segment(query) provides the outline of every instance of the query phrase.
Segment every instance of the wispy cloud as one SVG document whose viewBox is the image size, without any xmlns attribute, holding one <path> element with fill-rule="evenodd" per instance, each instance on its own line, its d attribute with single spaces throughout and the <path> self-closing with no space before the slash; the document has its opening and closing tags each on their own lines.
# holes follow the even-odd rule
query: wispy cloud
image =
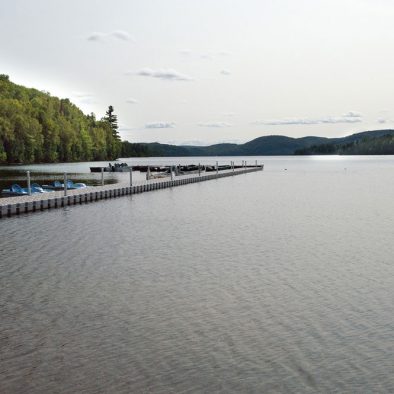
<svg viewBox="0 0 394 394">
<path fill-rule="evenodd" d="M 125 124 L 121 123 L 120 125 L 119 123 L 119 131 L 123 132 L 135 130 L 136 129 L 132 128 Z"/>
<path fill-rule="evenodd" d="M 191 81 L 194 79 L 191 77 L 183 74 L 173 69 L 167 69 L 153 70 L 149 68 L 145 68 L 135 72 L 129 72 L 125 74 L 130 75 L 135 75 L 139 76 L 155 78 L 163 80 L 174 81 Z"/>
<path fill-rule="evenodd" d="M 218 52 L 218 55 L 221 56 L 232 56 L 233 54 L 232 52 L 224 50 L 222 50 Z"/>
<path fill-rule="evenodd" d="M 236 144 L 240 144 L 245 142 L 244 140 L 238 139 L 223 139 L 218 141 L 215 143 L 221 144 L 219 143 Z"/>
<path fill-rule="evenodd" d="M 94 32 L 90 34 L 87 38 L 87 40 L 91 41 L 102 42 L 106 41 L 108 39 L 114 38 L 119 40 L 132 42 L 136 41 L 134 39 L 128 32 L 120 30 L 117 30 L 109 33 L 99 32 Z"/>
<path fill-rule="evenodd" d="M 222 69 L 220 73 L 223 75 L 227 75 L 226 76 L 231 74 L 231 72 L 227 69 L 223 69 L 223 71 Z"/>
<path fill-rule="evenodd" d="M 106 35 L 105 33 L 96 32 L 92 32 L 87 38 L 87 40 L 92 41 L 103 41 L 105 39 Z"/>
<path fill-rule="evenodd" d="M 185 141 L 177 142 L 178 145 L 185 146 L 205 146 L 206 144 L 207 143 L 201 140 L 189 140 Z"/>
<path fill-rule="evenodd" d="M 203 52 L 193 51 L 189 49 L 183 49 L 178 52 L 183 56 L 188 57 L 200 58 L 206 60 L 213 60 L 214 58 L 221 57 L 225 57 L 232 56 L 233 53 L 229 51 L 224 50 L 216 51 L 211 51 Z"/>
<path fill-rule="evenodd" d="M 175 126 L 175 122 L 168 122 L 160 121 L 158 122 L 154 122 L 146 123 L 145 126 L 146 129 L 152 129 L 169 128 L 174 128 Z"/>
<path fill-rule="evenodd" d="M 357 123 L 362 122 L 362 115 L 357 112 L 352 111 L 339 116 L 329 116 L 318 118 L 288 118 L 282 119 L 262 120 L 253 122 L 253 124 L 258 125 L 307 125 L 326 124 L 349 123 Z"/>
<path fill-rule="evenodd" d="M 96 103 L 94 96 L 92 93 L 84 92 L 72 92 L 72 96 L 74 100 L 81 104 L 91 104 Z"/>
<path fill-rule="evenodd" d="M 201 58 L 205 60 L 212 60 L 213 58 L 213 54 L 209 53 L 204 53 L 200 55 Z"/>
<path fill-rule="evenodd" d="M 217 128 L 221 128 L 230 127 L 233 125 L 226 122 L 220 121 L 218 122 L 202 122 L 198 123 L 198 126 L 200 127 Z"/>
<path fill-rule="evenodd" d="M 73 92 L 72 93 L 73 97 L 80 98 L 92 97 L 93 95 L 94 94 L 87 92 L 83 92 L 75 91 Z"/>
<path fill-rule="evenodd" d="M 139 101 L 133 98 L 128 98 L 127 100 L 126 98 L 126 103 L 131 104 L 137 104 L 138 102 Z"/>
<path fill-rule="evenodd" d="M 128 32 L 120 30 L 118 30 L 109 34 L 109 35 L 121 40 L 128 41 L 134 41 L 134 39 Z"/>
<path fill-rule="evenodd" d="M 184 50 L 180 50 L 179 53 L 183 56 L 187 57 L 192 55 L 192 51 L 189 49 L 182 49 Z"/>
<path fill-rule="evenodd" d="M 227 57 L 232 56 L 232 52 L 224 50 L 220 50 L 220 51 L 209 52 L 201 55 L 202 58 L 211 59 L 215 58 L 219 56 L 220 57 Z"/>
</svg>

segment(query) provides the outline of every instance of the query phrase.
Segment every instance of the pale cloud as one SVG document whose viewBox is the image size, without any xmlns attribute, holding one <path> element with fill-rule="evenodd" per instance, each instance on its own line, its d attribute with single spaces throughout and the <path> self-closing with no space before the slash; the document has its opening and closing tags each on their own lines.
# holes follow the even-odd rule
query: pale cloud
<svg viewBox="0 0 394 394">
<path fill-rule="evenodd" d="M 392 122 L 393 121 L 389 119 L 390 117 L 390 111 L 387 109 L 383 109 L 379 111 L 378 112 L 379 116 L 377 120 L 378 123 L 383 124 L 388 122 Z"/>
<path fill-rule="evenodd" d="M 108 39 L 113 38 L 124 41 L 128 41 L 132 42 L 136 41 L 134 39 L 128 32 L 120 30 L 117 30 L 109 33 L 99 32 L 94 32 L 90 34 L 87 38 L 87 40 L 91 41 L 102 42 L 106 41 Z"/>
<path fill-rule="evenodd" d="M 93 94 L 92 93 L 84 92 L 72 92 L 72 96 L 75 101 L 79 104 L 95 104 L 97 101 L 95 99 Z"/>
<path fill-rule="evenodd" d="M 72 96 L 76 98 L 82 98 L 93 97 L 93 94 L 92 93 L 84 92 L 74 91 L 73 93 L 72 91 Z"/>
<path fill-rule="evenodd" d="M 109 35 L 121 40 L 128 41 L 134 41 L 133 37 L 127 32 L 125 31 L 118 30 L 109 34 Z"/>
<path fill-rule="evenodd" d="M 259 125 L 307 125 L 326 124 L 349 123 L 357 123 L 362 122 L 362 116 L 359 112 L 351 111 L 340 116 L 330 116 L 318 118 L 293 118 L 277 119 L 256 121 L 252 124 Z"/>
<path fill-rule="evenodd" d="M 227 57 L 232 56 L 232 52 L 224 50 L 216 51 L 209 51 L 200 53 L 196 51 L 193 51 L 189 49 L 183 49 L 178 52 L 182 55 L 182 56 L 198 58 L 206 60 L 212 60 L 219 57 Z"/>
<path fill-rule="evenodd" d="M 220 121 L 218 122 L 202 122 L 198 123 L 199 128 L 200 127 L 217 128 L 231 127 L 233 125 L 226 122 Z"/>
<path fill-rule="evenodd" d="M 224 50 L 222 50 L 218 52 L 218 55 L 221 56 L 232 56 L 232 52 Z"/>
<path fill-rule="evenodd" d="M 207 145 L 207 143 L 201 140 L 186 140 L 188 141 L 183 141 L 175 143 L 178 145 L 185 146 L 203 146 Z"/>
<path fill-rule="evenodd" d="M 245 141 L 240 139 L 223 139 L 216 142 L 218 144 L 241 144 L 245 143 Z"/>
<path fill-rule="evenodd" d="M 96 32 L 92 32 L 87 38 L 87 40 L 92 41 L 103 41 L 105 39 L 106 35 L 105 33 Z"/>
<path fill-rule="evenodd" d="M 223 75 L 230 75 L 231 73 L 228 69 L 224 69 L 219 72 Z"/>
<path fill-rule="evenodd" d="M 349 112 L 344 114 L 343 117 L 356 118 L 360 118 L 362 117 L 361 113 L 360 113 L 356 111 L 349 111 Z"/>
<path fill-rule="evenodd" d="M 218 56 L 223 57 L 227 57 L 232 55 L 233 54 L 229 51 L 221 50 L 222 51 L 214 52 L 209 52 L 201 54 L 200 57 L 204 59 L 211 60 L 214 58 L 217 58 Z"/>
<path fill-rule="evenodd" d="M 203 53 L 205 54 L 201 54 L 200 57 L 205 60 L 211 60 L 213 59 L 213 55 L 210 53 Z"/>
<path fill-rule="evenodd" d="M 133 98 L 128 98 L 127 100 L 126 98 L 126 103 L 131 104 L 137 104 L 138 102 L 139 101 Z"/>
<path fill-rule="evenodd" d="M 160 121 L 158 122 L 154 122 L 146 123 L 145 126 L 146 129 L 151 129 L 168 128 L 174 128 L 175 126 L 175 122 L 168 122 Z"/>
<path fill-rule="evenodd" d="M 128 75 L 133 74 L 140 76 L 147 77 L 155 78 L 163 80 L 176 81 L 189 81 L 193 80 L 193 78 L 189 76 L 183 74 L 173 69 L 167 69 L 153 70 L 149 68 L 145 68 L 135 73 L 127 73 Z"/>
<path fill-rule="evenodd" d="M 130 127 L 125 124 L 120 124 L 119 127 L 119 131 L 121 132 L 130 131 L 134 130 L 134 129 Z"/>
<path fill-rule="evenodd" d="M 180 54 L 187 57 L 192 55 L 192 51 L 189 49 L 184 49 L 178 52 L 180 53 Z"/>
</svg>

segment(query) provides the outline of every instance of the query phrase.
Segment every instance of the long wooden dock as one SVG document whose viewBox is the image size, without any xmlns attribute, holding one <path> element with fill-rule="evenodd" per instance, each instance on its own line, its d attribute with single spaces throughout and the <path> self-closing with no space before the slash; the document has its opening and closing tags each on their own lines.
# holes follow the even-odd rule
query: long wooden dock
<svg viewBox="0 0 394 394">
<path fill-rule="evenodd" d="M 226 170 L 208 174 L 206 173 L 180 176 L 173 180 L 165 178 L 139 182 L 131 186 L 127 183 L 122 183 L 100 186 L 95 186 L 74 190 L 68 190 L 65 197 L 64 191 L 60 191 L 49 193 L 35 194 L 28 196 L 9 197 L 0 199 L 0 218 L 4 218 L 25 213 L 42 211 L 48 209 L 52 209 L 64 207 L 72 205 L 87 203 L 128 195 L 168 188 L 226 177 L 254 172 L 263 170 L 263 164 L 258 166 L 239 168 L 232 170 Z"/>
</svg>

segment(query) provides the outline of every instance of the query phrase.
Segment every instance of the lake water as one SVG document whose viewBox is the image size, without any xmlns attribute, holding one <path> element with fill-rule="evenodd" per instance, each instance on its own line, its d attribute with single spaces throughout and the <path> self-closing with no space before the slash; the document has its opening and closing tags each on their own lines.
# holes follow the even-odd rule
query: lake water
<svg viewBox="0 0 394 394">
<path fill-rule="evenodd" d="M 266 164 L 264 171 L 105 201 L 0 220 L 0 393 L 191 393 L 214 392 L 231 393 L 314 393 L 318 392 L 359 393 L 394 393 L 394 157 L 321 157 L 279 158 L 258 158 Z"/>
</svg>

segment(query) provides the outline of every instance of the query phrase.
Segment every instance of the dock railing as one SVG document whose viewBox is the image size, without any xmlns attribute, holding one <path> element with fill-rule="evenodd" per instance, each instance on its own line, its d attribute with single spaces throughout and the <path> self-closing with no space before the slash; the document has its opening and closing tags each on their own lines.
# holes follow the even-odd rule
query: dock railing
<svg viewBox="0 0 394 394">
<path fill-rule="evenodd" d="M 0 218 L 8 217 L 17 214 L 32 212 L 48 209 L 56 208 L 102 200 L 102 199 L 115 198 L 120 196 L 129 195 L 199 182 L 260 171 L 264 170 L 264 164 L 250 165 L 248 167 L 244 161 L 241 166 L 237 166 L 232 162 L 229 169 L 219 170 L 217 163 L 213 172 L 202 172 L 200 167 L 195 173 L 179 175 L 174 177 L 172 171 L 166 177 L 144 180 L 134 180 L 131 170 L 129 181 L 120 182 L 115 184 L 105 184 L 105 179 L 103 173 L 101 175 L 101 186 L 90 186 L 85 188 L 72 190 L 65 188 L 62 190 L 49 193 L 42 193 L 12 197 L 0 198 Z M 64 185 L 67 185 L 67 173 L 64 173 Z M 30 179 L 30 174 L 27 174 L 28 180 Z"/>
</svg>

